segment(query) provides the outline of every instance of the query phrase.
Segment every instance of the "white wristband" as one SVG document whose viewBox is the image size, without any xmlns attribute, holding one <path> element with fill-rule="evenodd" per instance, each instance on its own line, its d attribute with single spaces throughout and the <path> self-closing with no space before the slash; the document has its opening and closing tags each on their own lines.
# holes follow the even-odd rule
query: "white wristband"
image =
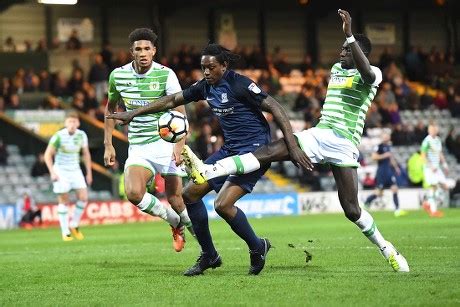
<svg viewBox="0 0 460 307">
<path fill-rule="evenodd" d="M 350 44 L 356 41 L 356 40 L 352 34 L 351 36 L 346 38 L 347 43 Z"/>
</svg>

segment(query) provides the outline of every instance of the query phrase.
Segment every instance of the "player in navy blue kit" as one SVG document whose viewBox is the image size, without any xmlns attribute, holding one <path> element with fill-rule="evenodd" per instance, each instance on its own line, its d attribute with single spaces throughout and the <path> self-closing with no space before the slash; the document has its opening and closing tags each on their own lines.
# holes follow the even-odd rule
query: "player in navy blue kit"
<svg viewBox="0 0 460 307">
<path fill-rule="evenodd" d="M 218 160 L 231 156 L 248 153 L 270 142 L 270 129 L 261 111 L 271 112 L 275 120 L 282 131 L 289 151 L 289 155 L 293 162 L 306 168 L 312 168 L 310 160 L 297 144 L 292 131 L 288 116 L 278 102 L 259 88 L 253 81 L 227 68 L 230 63 L 240 58 L 223 47 L 216 44 L 210 44 L 202 50 L 201 65 L 204 78 L 185 90 L 176 94 L 163 97 L 148 105 L 132 111 L 109 115 L 108 118 L 121 120 L 125 124 L 130 122 L 135 116 L 163 111 L 194 101 L 207 100 L 214 114 L 218 116 L 224 136 L 224 144 L 221 149 L 207 159 L 205 163 L 212 164 Z M 203 251 L 195 264 L 183 274 L 189 276 L 202 274 L 206 269 L 219 267 L 222 261 L 214 246 L 209 230 L 207 212 L 202 198 L 213 189 L 218 193 L 214 205 L 216 211 L 230 226 L 233 231 L 248 244 L 250 255 L 250 263 L 249 274 L 256 275 L 264 268 L 266 256 L 270 248 L 270 241 L 256 236 L 245 215 L 239 208 L 235 206 L 235 202 L 246 194 L 251 192 L 255 184 L 263 175 L 270 165 L 245 175 L 236 175 L 214 179 L 202 185 L 198 185 L 190 181 L 184 190 L 183 197 L 198 241 Z M 253 162 L 258 163 L 256 158 Z"/>
<path fill-rule="evenodd" d="M 399 209 L 398 187 L 396 179 L 396 176 L 400 174 L 400 169 L 391 151 L 391 141 L 390 134 L 384 132 L 382 136 L 382 142 L 372 154 L 372 159 L 378 161 L 378 166 L 376 174 L 376 181 L 377 189 L 375 194 L 371 194 L 365 201 L 365 204 L 368 208 L 377 197 L 382 197 L 384 188 L 391 188 L 393 195 L 393 200 L 395 208 L 394 215 L 397 217 L 402 216 L 407 214 L 407 212 Z"/>
</svg>

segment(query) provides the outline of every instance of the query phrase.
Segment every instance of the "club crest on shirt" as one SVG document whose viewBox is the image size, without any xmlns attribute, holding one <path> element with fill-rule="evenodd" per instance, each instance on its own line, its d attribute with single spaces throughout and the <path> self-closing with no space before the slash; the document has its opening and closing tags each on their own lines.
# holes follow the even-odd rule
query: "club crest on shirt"
<svg viewBox="0 0 460 307">
<path fill-rule="evenodd" d="M 158 90 L 159 90 L 160 84 L 158 81 L 152 81 L 154 82 L 150 82 L 149 87 L 149 89 L 153 91 Z"/>
<path fill-rule="evenodd" d="M 251 83 L 248 87 L 249 90 L 256 94 L 257 94 L 261 93 L 261 89 L 253 82 L 254 83 Z"/>
<path fill-rule="evenodd" d="M 226 103 L 228 102 L 228 98 L 227 93 L 222 93 L 221 97 L 221 101 L 222 103 Z"/>
</svg>

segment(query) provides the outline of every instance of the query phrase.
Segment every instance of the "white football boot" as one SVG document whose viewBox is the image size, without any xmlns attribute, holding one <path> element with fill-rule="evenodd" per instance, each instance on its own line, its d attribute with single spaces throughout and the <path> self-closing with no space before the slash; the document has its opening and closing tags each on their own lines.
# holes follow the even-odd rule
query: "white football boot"
<svg viewBox="0 0 460 307">
<path fill-rule="evenodd" d="M 391 266 L 395 272 L 408 272 L 410 271 L 409 266 L 406 260 L 395 248 L 391 243 L 387 241 L 387 245 L 381 249 L 380 250 L 381 253 Z"/>
</svg>

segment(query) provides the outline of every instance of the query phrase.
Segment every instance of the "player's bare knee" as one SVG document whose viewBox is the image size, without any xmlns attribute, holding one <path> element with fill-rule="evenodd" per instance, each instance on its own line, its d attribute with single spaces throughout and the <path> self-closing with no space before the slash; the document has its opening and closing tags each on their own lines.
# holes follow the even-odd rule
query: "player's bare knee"
<svg viewBox="0 0 460 307">
<path fill-rule="evenodd" d="M 357 221 L 360 218 L 361 214 L 361 210 L 359 206 L 358 205 L 354 205 L 350 204 L 344 208 L 344 211 L 346 218 L 353 222 Z"/>
<path fill-rule="evenodd" d="M 145 190 L 140 188 L 136 189 L 137 188 L 129 188 L 131 189 L 127 189 L 126 193 L 128 200 L 132 203 L 136 205 L 140 203 L 142 200 L 145 193 Z"/>
<path fill-rule="evenodd" d="M 217 214 L 223 218 L 226 219 L 231 216 L 231 206 L 229 206 L 224 202 L 218 198 L 217 198 L 214 203 L 214 207 Z"/>
</svg>

